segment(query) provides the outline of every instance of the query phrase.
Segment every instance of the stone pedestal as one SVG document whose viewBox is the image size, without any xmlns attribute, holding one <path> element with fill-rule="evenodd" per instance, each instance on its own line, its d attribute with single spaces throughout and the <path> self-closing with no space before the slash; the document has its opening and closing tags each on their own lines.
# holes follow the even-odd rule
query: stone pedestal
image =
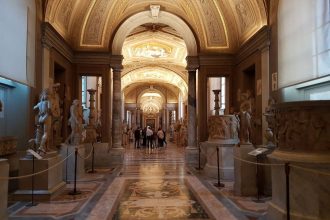
<svg viewBox="0 0 330 220">
<path fill-rule="evenodd" d="M 109 158 L 111 166 L 112 165 L 118 165 L 123 164 L 124 158 L 124 148 L 112 148 L 110 151 L 110 158 Z"/>
<path fill-rule="evenodd" d="M 198 164 L 198 148 L 194 147 L 191 147 L 189 146 L 185 148 L 185 159 L 186 163 L 192 166 L 197 166 Z"/>
<path fill-rule="evenodd" d="M 62 144 L 61 148 L 60 153 L 62 156 L 62 158 L 66 158 L 68 155 L 72 154 L 63 164 L 63 180 L 71 182 L 74 181 L 75 155 L 75 151 L 76 147 L 78 149 L 77 164 L 77 181 L 85 175 L 85 147 L 84 145 L 72 145 Z"/>
<path fill-rule="evenodd" d="M 241 196 L 255 196 L 257 195 L 256 178 L 256 165 L 247 163 L 239 160 L 235 159 L 234 163 L 235 171 L 234 194 Z M 244 145 L 240 145 L 240 147 L 236 146 L 234 149 L 234 155 L 239 158 L 245 160 L 253 162 L 256 162 L 256 157 L 254 157 L 247 154 L 255 149 L 252 144 L 246 144 Z"/>
<path fill-rule="evenodd" d="M 7 209 L 8 191 L 8 180 L 1 180 L 0 178 L 0 193 L 1 197 L 0 202 L 0 219 L 7 219 Z M 3 177 L 9 177 L 9 165 L 7 161 L 7 159 L 0 159 L 0 176 Z"/>
<path fill-rule="evenodd" d="M 330 154 L 322 154 L 286 152 L 277 150 L 268 156 L 272 163 L 281 163 L 290 162 L 290 164 L 315 170 L 316 172 L 312 172 L 293 167 L 290 167 L 290 212 L 291 219 L 307 220 L 318 219 L 328 219 L 330 215 L 330 211 L 329 207 L 330 201 L 330 191 L 329 187 L 330 183 Z M 285 183 L 286 179 L 284 166 L 272 166 L 272 199 L 269 204 L 267 220 L 286 220 L 286 187 Z M 317 171 L 327 173 L 328 175 L 317 174 Z"/>
<path fill-rule="evenodd" d="M 62 179 L 62 165 L 59 165 L 41 174 L 34 176 L 34 185 L 35 201 L 49 201 L 52 197 L 56 195 L 64 189 L 65 183 Z M 35 158 L 35 172 L 39 172 L 45 170 L 58 163 L 63 159 L 57 152 L 49 152 L 44 158 L 39 160 Z M 19 179 L 19 189 L 14 194 L 14 199 L 20 201 L 22 200 L 27 201 L 31 201 L 31 194 L 32 184 L 31 177 Z M 19 176 L 32 174 L 32 166 L 33 160 L 30 158 L 21 158 L 19 162 Z"/>
<path fill-rule="evenodd" d="M 233 152 L 233 148 L 236 143 L 237 145 L 237 140 L 218 140 L 216 141 L 210 141 L 202 142 L 201 144 L 201 148 L 202 152 L 206 157 L 206 163 L 203 169 L 203 172 L 208 176 L 214 178 L 218 178 L 217 157 L 217 147 L 219 147 L 219 161 L 220 175 L 221 179 L 228 180 L 234 180 L 234 169 Z"/>
<path fill-rule="evenodd" d="M 107 143 L 94 143 L 94 168 L 109 168 L 111 165 L 110 153 L 109 148 L 109 144 Z M 92 156 L 85 160 L 85 168 L 87 169 L 91 169 L 92 165 Z M 85 144 L 85 150 L 89 155 L 89 153 L 92 149 L 92 144 Z"/>
<path fill-rule="evenodd" d="M 273 105 L 268 109 L 273 113 L 271 126 L 277 143 L 277 148 L 269 157 L 273 163 L 290 163 L 289 169 L 290 215 L 291 219 L 307 220 L 312 219 L 329 219 L 330 213 L 329 205 L 330 203 L 330 189 L 329 191 L 330 179 L 330 101 L 302 101 L 304 102 L 281 103 Z M 273 220 L 279 220 L 286 219 L 286 185 L 285 170 L 284 166 L 272 166 L 272 200 L 269 204 L 268 219 Z"/>
</svg>

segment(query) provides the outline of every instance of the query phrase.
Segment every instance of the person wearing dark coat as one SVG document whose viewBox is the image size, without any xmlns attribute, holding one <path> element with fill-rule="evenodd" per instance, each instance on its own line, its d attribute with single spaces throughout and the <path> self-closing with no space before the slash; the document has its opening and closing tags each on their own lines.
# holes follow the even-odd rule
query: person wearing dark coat
<svg viewBox="0 0 330 220">
<path fill-rule="evenodd" d="M 138 127 L 134 132 L 135 146 L 135 148 L 140 148 L 140 128 Z"/>
</svg>

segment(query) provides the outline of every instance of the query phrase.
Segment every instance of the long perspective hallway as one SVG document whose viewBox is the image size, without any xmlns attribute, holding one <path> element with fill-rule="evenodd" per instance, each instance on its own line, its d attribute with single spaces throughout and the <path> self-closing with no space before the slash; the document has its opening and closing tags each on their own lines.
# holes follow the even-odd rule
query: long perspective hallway
<svg viewBox="0 0 330 220">
<path fill-rule="evenodd" d="M 96 174 L 87 174 L 77 182 L 78 195 L 69 195 L 73 188 L 73 182 L 67 185 L 66 190 L 49 202 L 41 202 L 32 207 L 26 206 L 27 202 L 13 202 L 9 208 L 10 212 L 10 219 L 118 219 L 227 219 L 264 219 L 267 207 L 267 198 L 263 198 L 263 203 L 254 202 L 256 198 L 248 197 L 238 197 L 233 195 L 233 182 L 223 182 L 226 186 L 220 189 L 214 186 L 217 180 L 202 176 L 198 170 L 185 164 L 184 149 L 172 143 L 163 148 L 149 149 L 144 148 L 134 149 L 132 142 L 125 150 L 124 164 L 112 169 L 98 169 Z"/>
</svg>

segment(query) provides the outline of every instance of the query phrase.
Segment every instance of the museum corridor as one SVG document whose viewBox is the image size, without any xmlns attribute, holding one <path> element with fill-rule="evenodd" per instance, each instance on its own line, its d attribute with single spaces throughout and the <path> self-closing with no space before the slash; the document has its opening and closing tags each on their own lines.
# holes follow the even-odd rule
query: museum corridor
<svg viewBox="0 0 330 220">
<path fill-rule="evenodd" d="M 77 195 L 68 195 L 73 186 L 72 181 L 64 191 L 49 202 L 41 202 L 32 207 L 26 206 L 27 202 L 11 203 L 9 218 L 14 219 L 113 219 L 225 219 L 263 219 L 267 208 L 267 203 L 254 203 L 253 198 L 232 196 L 232 190 L 233 182 L 225 182 L 225 188 L 218 189 L 213 185 L 217 180 L 204 177 L 193 167 L 186 166 L 184 158 L 184 149 L 170 143 L 163 149 L 134 149 L 132 142 L 125 150 L 124 165 L 109 169 L 97 169 L 97 173 L 93 174 L 86 173 L 77 183 L 77 187 L 81 194 Z"/>
<path fill-rule="evenodd" d="M 41 220 L 128 219 L 137 220 L 174 219 L 305 220 L 330 220 L 330 214 L 330 0 L 0 0 L 0 220 Z M 165 148 L 135 148 L 133 144 L 163 143 L 164 137 L 168 144 Z"/>
</svg>

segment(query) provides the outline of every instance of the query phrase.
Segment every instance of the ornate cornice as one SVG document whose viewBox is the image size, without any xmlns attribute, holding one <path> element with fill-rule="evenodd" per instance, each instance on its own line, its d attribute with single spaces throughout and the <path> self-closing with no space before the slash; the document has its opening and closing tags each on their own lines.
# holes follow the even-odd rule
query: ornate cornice
<svg viewBox="0 0 330 220">
<path fill-rule="evenodd" d="M 121 71 L 123 68 L 122 61 L 123 63 L 123 56 L 121 55 L 112 55 L 110 58 L 110 65 L 113 69 L 115 71 Z"/>
<path fill-rule="evenodd" d="M 241 46 L 237 54 L 236 55 L 236 64 L 238 64 L 253 54 L 254 52 L 263 50 L 265 48 L 270 46 L 270 31 L 269 27 L 265 26 L 259 30 L 256 34 L 245 43 Z"/>
<path fill-rule="evenodd" d="M 189 71 L 196 71 L 199 67 L 199 57 L 197 56 L 188 56 L 186 57 L 187 65 L 186 69 Z"/>
<path fill-rule="evenodd" d="M 199 62 L 201 66 L 230 66 L 234 65 L 234 56 L 230 54 L 221 54 L 219 55 L 200 55 L 199 58 Z"/>
<path fill-rule="evenodd" d="M 43 22 L 45 23 L 42 23 L 42 35 L 41 42 L 43 46 L 43 47 L 50 48 L 48 49 L 53 48 L 56 50 L 71 62 L 73 62 L 74 54 L 72 49 L 63 38 L 52 26 L 52 25 L 47 22 Z"/>
<path fill-rule="evenodd" d="M 111 54 L 107 52 L 77 52 L 74 54 L 74 58 L 73 62 L 75 63 L 86 64 L 105 64 L 110 65 L 111 63 Z"/>
</svg>

